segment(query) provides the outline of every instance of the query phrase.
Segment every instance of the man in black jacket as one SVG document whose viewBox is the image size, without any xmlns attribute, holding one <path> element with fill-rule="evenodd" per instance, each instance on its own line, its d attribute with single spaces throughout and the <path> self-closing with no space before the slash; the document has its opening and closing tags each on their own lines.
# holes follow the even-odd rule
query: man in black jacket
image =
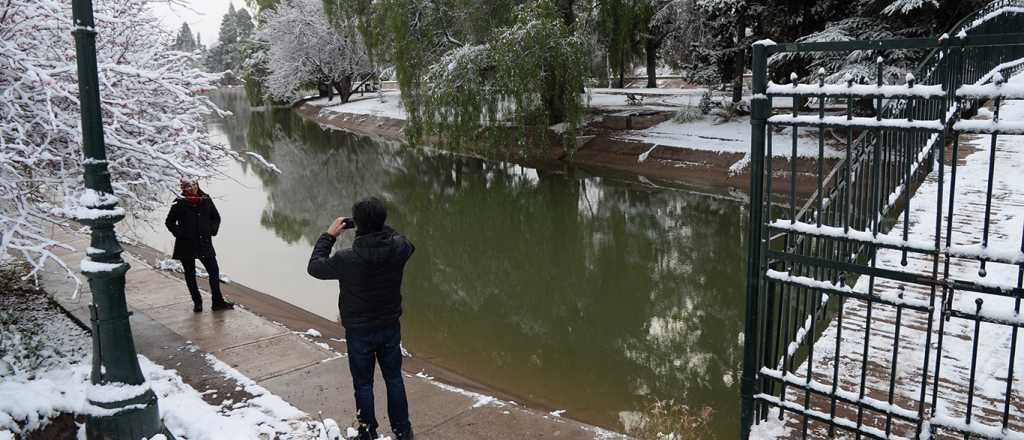
<svg viewBox="0 0 1024 440">
<path fill-rule="evenodd" d="M 224 299 L 220 290 L 219 270 L 211 237 L 217 235 L 221 218 L 211 198 L 199 188 L 198 182 L 182 178 L 181 185 L 182 193 L 173 203 L 164 224 L 175 238 L 175 242 L 172 257 L 180 261 L 184 271 L 186 284 L 194 304 L 193 311 L 197 313 L 202 311 L 202 301 L 197 284 L 195 259 L 199 259 L 209 275 L 209 283 L 212 296 L 212 310 L 232 309 L 234 305 Z"/>
<path fill-rule="evenodd" d="M 393 432 L 399 440 L 412 440 L 413 436 L 401 369 L 402 357 L 400 343 L 401 288 L 404 266 L 414 251 L 412 243 L 385 223 L 387 215 L 386 208 L 379 199 L 372 197 L 357 202 L 353 207 L 354 220 L 341 217 L 335 220 L 315 244 L 307 269 L 310 275 L 320 280 L 339 280 L 340 287 L 339 306 L 342 324 L 345 329 L 349 366 L 353 381 L 359 426 L 359 440 L 377 438 L 378 423 L 374 411 L 373 376 L 375 361 L 379 363 L 387 391 L 388 414 Z M 356 236 L 351 248 L 330 254 L 339 234 L 352 227 L 356 227 Z"/>
</svg>

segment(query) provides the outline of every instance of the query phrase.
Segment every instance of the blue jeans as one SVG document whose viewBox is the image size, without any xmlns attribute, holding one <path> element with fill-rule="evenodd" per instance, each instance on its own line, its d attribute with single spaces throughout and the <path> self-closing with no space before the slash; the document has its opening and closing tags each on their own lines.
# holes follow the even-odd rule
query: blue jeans
<svg viewBox="0 0 1024 440">
<path fill-rule="evenodd" d="M 411 430 L 407 399 L 401 369 L 402 357 L 400 345 L 400 325 L 396 324 L 382 328 L 367 330 L 346 330 L 346 336 L 349 365 L 355 391 L 355 398 L 357 410 L 357 420 L 371 432 L 377 432 L 378 424 L 375 416 L 373 386 L 375 361 L 380 365 L 387 392 L 387 408 L 392 430 L 397 435 L 403 435 Z"/>
</svg>

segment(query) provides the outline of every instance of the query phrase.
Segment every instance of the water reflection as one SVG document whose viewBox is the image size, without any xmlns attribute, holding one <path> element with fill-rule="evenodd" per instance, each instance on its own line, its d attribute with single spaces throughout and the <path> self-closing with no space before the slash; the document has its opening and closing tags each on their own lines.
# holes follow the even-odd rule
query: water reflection
<svg viewBox="0 0 1024 440">
<path fill-rule="evenodd" d="M 740 334 L 743 319 L 744 229 L 746 214 L 741 203 L 682 191 L 642 187 L 575 171 L 546 171 L 443 154 L 321 128 L 284 109 L 248 113 L 234 110 L 246 102 L 230 92 L 215 95 L 237 115 L 222 126 L 233 149 L 256 151 L 281 168 L 280 176 L 255 167 L 267 197 L 259 221 L 285 244 L 311 244 L 335 216 L 347 213 L 355 200 L 370 194 L 382 195 L 390 202 L 391 221 L 419 247 L 406 273 L 404 333 L 407 347 L 436 357 L 445 366 L 503 390 L 570 411 L 572 416 L 613 428 L 620 427 L 619 413 L 639 408 L 646 398 L 672 399 L 696 406 L 712 406 L 716 412 L 714 426 L 719 438 L 733 438 L 739 399 L 735 380 L 742 357 Z"/>
</svg>

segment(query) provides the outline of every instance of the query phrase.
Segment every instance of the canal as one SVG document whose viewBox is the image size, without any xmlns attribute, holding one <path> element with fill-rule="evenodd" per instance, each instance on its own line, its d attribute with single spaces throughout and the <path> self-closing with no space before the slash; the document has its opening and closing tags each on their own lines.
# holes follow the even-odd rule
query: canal
<svg viewBox="0 0 1024 440">
<path fill-rule="evenodd" d="M 205 189 L 214 197 L 224 220 L 216 244 L 222 270 L 234 280 L 331 319 L 337 319 L 337 284 L 308 278 L 305 270 L 312 244 L 336 216 L 347 215 L 354 200 L 376 194 L 389 202 L 390 222 L 418 246 L 405 274 L 403 344 L 415 355 L 429 356 L 434 363 L 509 394 L 554 409 L 566 409 L 566 416 L 619 431 L 654 400 L 669 401 L 695 409 L 711 407 L 713 433 L 722 440 L 737 436 L 744 308 L 746 208 L 739 200 L 571 169 L 539 170 L 380 141 L 342 131 L 326 130 L 286 109 L 250 111 L 240 89 L 214 91 L 213 98 L 235 116 L 209 123 L 214 137 L 239 152 L 258 152 L 282 170 L 279 175 L 250 162 L 225 164 L 224 177 L 204 182 Z M 138 231 L 151 246 L 170 254 L 171 240 L 159 221 L 152 229 Z M 346 234 L 339 245 L 351 245 L 351 234 Z"/>
</svg>

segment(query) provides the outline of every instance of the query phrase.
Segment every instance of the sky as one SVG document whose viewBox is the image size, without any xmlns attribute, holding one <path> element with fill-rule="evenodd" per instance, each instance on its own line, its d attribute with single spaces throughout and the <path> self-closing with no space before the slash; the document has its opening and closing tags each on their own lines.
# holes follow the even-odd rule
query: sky
<svg viewBox="0 0 1024 440">
<path fill-rule="evenodd" d="M 183 22 L 187 22 L 194 33 L 200 32 L 203 44 L 208 47 L 213 43 L 217 41 L 219 28 L 221 20 L 231 4 L 237 9 L 244 7 L 245 0 L 176 0 L 172 2 L 153 2 L 149 5 L 167 29 L 176 32 Z"/>
</svg>

